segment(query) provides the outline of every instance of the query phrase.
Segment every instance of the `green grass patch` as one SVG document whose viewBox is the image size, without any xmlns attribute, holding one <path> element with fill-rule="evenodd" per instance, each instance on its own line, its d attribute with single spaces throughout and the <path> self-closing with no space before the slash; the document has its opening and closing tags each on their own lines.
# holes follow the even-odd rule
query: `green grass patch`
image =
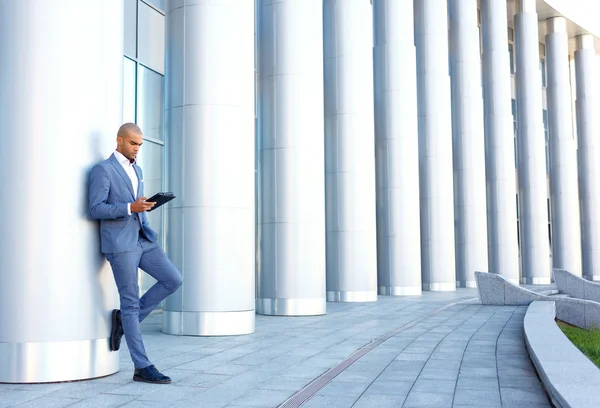
<svg viewBox="0 0 600 408">
<path fill-rule="evenodd" d="M 574 345 L 596 365 L 600 368 L 600 330 L 595 329 L 589 330 L 582 329 L 563 322 L 559 321 L 557 323 L 559 327 Z"/>
</svg>

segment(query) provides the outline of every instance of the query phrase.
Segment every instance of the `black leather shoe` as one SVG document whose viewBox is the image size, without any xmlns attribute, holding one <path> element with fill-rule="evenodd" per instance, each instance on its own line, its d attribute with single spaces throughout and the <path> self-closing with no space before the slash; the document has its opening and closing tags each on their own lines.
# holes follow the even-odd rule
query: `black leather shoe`
<svg viewBox="0 0 600 408">
<path fill-rule="evenodd" d="M 153 365 L 151 365 L 142 369 L 135 369 L 133 379 L 135 381 L 151 383 L 162 384 L 171 384 L 171 378 L 160 373 Z"/>
<path fill-rule="evenodd" d="M 112 312 L 112 324 L 110 340 L 110 346 L 111 350 L 115 351 L 119 350 L 123 334 L 124 334 L 122 325 L 121 312 L 115 308 Z"/>
</svg>

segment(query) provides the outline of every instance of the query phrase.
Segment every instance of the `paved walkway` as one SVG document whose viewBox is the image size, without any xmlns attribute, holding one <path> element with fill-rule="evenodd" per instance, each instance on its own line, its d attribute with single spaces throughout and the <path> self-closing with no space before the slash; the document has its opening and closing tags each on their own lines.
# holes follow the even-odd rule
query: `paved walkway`
<svg viewBox="0 0 600 408">
<path fill-rule="evenodd" d="M 87 382 L 33 385 L 16 385 L 0 384 L 0 408 L 16 406 L 49 408 L 64 407 L 167 407 L 222 408 L 296 406 L 310 396 L 301 407 L 407 407 L 551 407 L 528 357 L 524 343 L 522 322 L 526 308 L 485 306 L 463 301 L 477 297 L 474 289 L 461 289 L 450 293 L 426 292 L 420 297 L 380 297 L 377 303 L 349 304 L 328 303 L 328 315 L 316 317 L 275 317 L 257 316 L 256 334 L 233 337 L 180 337 L 161 334 L 161 313 L 152 314 L 143 324 L 145 343 L 151 359 L 158 369 L 173 377 L 173 385 L 157 385 L 134 383 L 131 379 L 133 368 L 126 348 L 121 349 L 121 372 L 108 377 Z M 298 392 L 311 383 L 306 391 Z"/>
</svg>

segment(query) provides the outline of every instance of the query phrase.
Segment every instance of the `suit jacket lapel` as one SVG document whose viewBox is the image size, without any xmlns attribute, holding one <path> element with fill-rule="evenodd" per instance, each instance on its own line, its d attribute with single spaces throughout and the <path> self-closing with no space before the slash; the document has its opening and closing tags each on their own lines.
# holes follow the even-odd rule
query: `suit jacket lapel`
<svg viewBox="0 0 600 408">
<path fill-rule="evenodd" d="M 134 200 L 136 199 L 131 181 L 129 177 L 113 153 L 110 157 L 110 161 L 125 183 Z"/>
</svg>

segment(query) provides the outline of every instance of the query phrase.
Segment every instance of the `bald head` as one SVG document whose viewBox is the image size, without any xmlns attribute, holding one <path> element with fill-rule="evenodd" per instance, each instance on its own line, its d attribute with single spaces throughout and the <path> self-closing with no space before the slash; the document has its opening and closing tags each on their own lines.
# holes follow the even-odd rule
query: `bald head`
<svg viewBox="0 0 600 408">
<path fill-rule="evenodd" d="M 135 160 L 140 148 L 143 143 L 143 134 L 140 128 L 135 123 L 124 123 L 119 129 L 117 135 L 117 149 L 115 149 L 131 161 Z"/>
<path fill-rule="evenodd" d="M 117 135 L 117 137 L 125 138 L 132 134 L 141 135 L 139 136 L 143 135 L 143 134 L 141 130 L 136 124 L 132 123 L 124 123 L 119 129 Z"/>
</svg>

